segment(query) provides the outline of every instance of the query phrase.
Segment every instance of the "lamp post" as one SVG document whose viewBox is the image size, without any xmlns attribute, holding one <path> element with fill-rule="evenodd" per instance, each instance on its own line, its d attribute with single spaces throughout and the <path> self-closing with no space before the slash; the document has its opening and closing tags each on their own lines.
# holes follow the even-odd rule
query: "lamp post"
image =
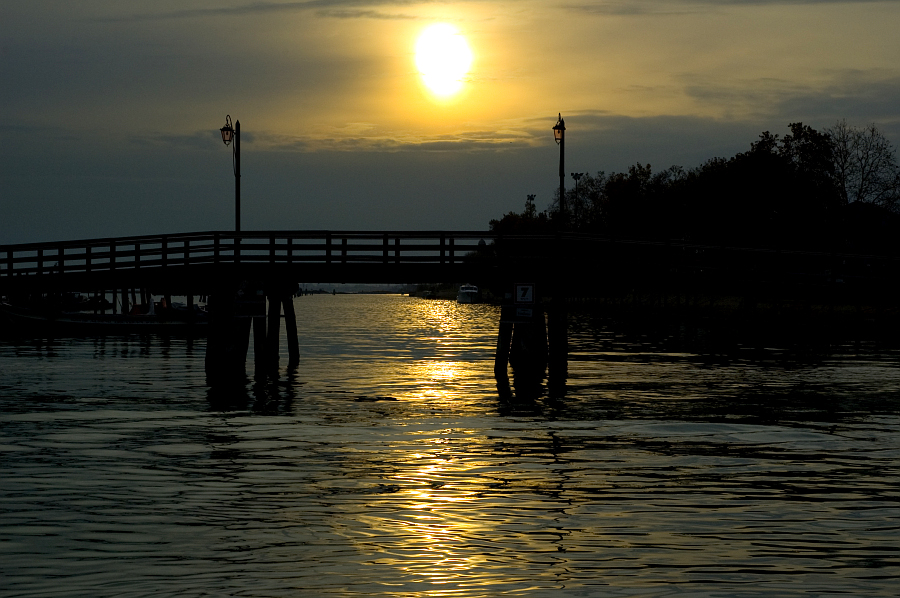
<svg viewBox="0 0 900 598">
<path fill-rule="evenodd" d="M 567 315 L 565 289 L 568 275 L 567 270 L 563 265 L 571 262 L 565 259 L 565 248 L 561 241 L 556 248 L 556 268 L 554 289 L 550 307 L 548 311 L 547 332 L 549 344 L 548 351 L 548 364 L 549 368 L 548 385 L 552 396 L 564 396 L 567 374 L 567 357 L 568 351 L 567 328 Z M 560 162 L 559 166 L 560 188 L 559 206 L 560 212 L 560 229 L 565 229 L 567 217 L 565 200 L 564 140 L 565 124 L 560 112 L 557 123 L 553 126 L 554 138 L 560 148 Z"/>
<path fill-rule="evenodd" d="M 240 122 L 236 120 L 233 127 L 230 115 L 226 115 L 226 125 L 220 129 L 223 142 L 227 147 L 233 140 L 233 167 L 235 178 L 235 231 L 240 233 L 240 148 L 239 144 L 240 132 Z"/>
<path fill-rule="evenodd" d="M 565 227 L 566 216 L 565 193 L 564 151 L 564 139 L 565 125 L 560 113 L 556 124 L 552 127 L 554 134 L 555 141 L 560 146 L 560 159 L 559 170 L 560 184 L 559 209 L 562 223 Z"/>
</svg>

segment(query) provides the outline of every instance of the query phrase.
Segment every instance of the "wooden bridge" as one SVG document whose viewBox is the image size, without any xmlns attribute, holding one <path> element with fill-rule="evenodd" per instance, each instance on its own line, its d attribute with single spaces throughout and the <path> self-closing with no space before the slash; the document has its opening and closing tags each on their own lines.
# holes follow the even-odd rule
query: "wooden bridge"
<svg viewBox="0 0 900 598">
<path fill-rule="evenodd" d="M 212 378 L 228 378 L 244 370 L 252 321 L 257 364 L 277 365 L 280 316 L 284 310 L 290 360 L 298 357 L 296 322 L 292 299 L 298 282 L 397 283 L 510 281 L 523 276 L 533 279 L 538 273 L 534 265 L 550 258 L 545 246 L 553 238 L 530 238 L 523 243 L 531 249 L 519 252 L 515 259 L 498 259 L 496 251 L 497 236 L 485 231 L 271 231 L 237 232 L 211 232 L 110 238 L 0 246 L 0 296 L 24 298 L 63 292 L 84 292 L 98 296 L 121 293 L 124 314 L 128 289 L 148 289 L 157 295 L 185 295 L 193 305 L 192 296 L 206 295 L 209 318 L 206 368 Z M 505 373 L 513 325 L 501 322 L 498 355 Z M 543 322 L 543 311 L 534 310 L 533 322 Z"/>
<path fill-rule="evenodd" d="M 547 328 L 533 341 L 551 349 L 564 363 L 566 354 L 565 295 L 602 292 L 606 288 L 636 288 L 646 284 L 685 288 L 806 288 L 811 293 L 832 292 L 836 289 L 855 289 L 855 293 L 894 297 L 900 278 L 900 256 L 713 246 L 688 243 L 612 239 L 574 234 L 513 236 L 484 231 L 214 231 L 209 232 L 110 238 L 0 246 L 0 295 L 9 298 L 70 291 L 99 294 L 138 288 L 151 290 L 154 294 L 207 295 L 210 319 L 207 364 L 209 371 L 234 372 L 246 359 L 251 319 L 254 323 L 255 347 L 268 347 L 268 356 L 258 353 L 257 359 L 277 363 L 277 344 L 280 310 L 285 311 L 291 359 L 296 357 L 296 330 L 291 297 L 299 282 L 372 283 L 470 282 L 504 289 L 517 282 L 532 282 L 552 297 Z M 269 300 L 268 325 L 262 317 L 242 317 L 238 298 L 248 283 Z M 508 318 L 500 323 L 496 367 L 505 371 L 512 329 Z M 543 307 L 538 308 L 532 322 L 518 321 L 524 326 L 544 330 Z"/>
<path fill-rule="evenodd" d="M 387 231 L 369 232 L 347 231 L 300 231 L 228 232 L 210 232 L 110 238 L 0 246 L 0 293 L 60 290 L 77 291 L 131 287 L 170 288 L 197 294 L 208 294 L 224 277 L 257 280 L 279 280 L 363 283 L 370 282 L 429 282 L 465 280 L 481 267 L 491 267 L 486 261 L 478 259 L 479 252 L 495 239 L 491 233 L 482 231 Z"/>
<path fill-rule="evenodd" d="M 550 280 L 553 285 L 566 275 L 569 288 L 595 286 L 597 279 L 608 282 L 631 277 L 676 277 L 684 281 L 720 283 L 732 281 L 755 283 L 809 284 L 852 283 L 878 287 L 894 286 L 900 275 L 900 257 L 894 256 L 717 246 L 676 241 L 666 242 L 613 239 L 575 234 L 502 236 L 490 231 L 261 231 L 241 232 L 214 231 L 193 233 L 105 238 L 74 241 L 0 245 L 0 294 L 25 292 L 80 291 L 134 287 L 177 290 L 181 293 L 207 294 L 223 279 L 372 283 Z"/>
</svg>

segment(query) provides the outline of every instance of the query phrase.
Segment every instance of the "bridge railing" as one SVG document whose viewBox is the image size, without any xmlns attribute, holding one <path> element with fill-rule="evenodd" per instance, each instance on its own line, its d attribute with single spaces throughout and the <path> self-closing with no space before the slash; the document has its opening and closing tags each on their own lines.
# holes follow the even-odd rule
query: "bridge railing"
<svg viewBox="0 0 900 598">
<path fill-rule="evenodd" d="M 19 284 L 12 277 L 61 276 L 70 274 L 73 281 L 86 274 L 154 272 L 222 264 L 300 266 L 306 263 L 331 266 L 354 265 L 458 265 L 483 256 L 517 272 L 567 272 L 587 278 L 594 276 L 627 276 L 630 271 L 654 276 L 664 272 L 683 278 L 768 280 L 789 280 L 796 284 L 808 280 L 810 284 L 856 282 L 890 284 L 900 281 L 900 257 L 702 245 L 677 241 L 667 242 L 613 239 L 569 233 L 562 236 L 499 236 L 487 231 L 257 231 L 244 232 L 214 231 L 194 233 L 125 237 L 0 246 L 0 282 L 9 289 Z"/>
<path fill-rule="evenodd" d="M 0 277 L 119 271 L 129 269 L 137 270 L 215 264 L 359 264 L 363 263 L 406 264 L 416 263 L 451 264 L 463 262 L 467 254 L 477 250 L 492 239 L 491 233 L 480 231 L 253 231 L 240 233 L 214 231 L 197 233 L 110 238 L 75 241 L 0 246 Z"/>
</svg>

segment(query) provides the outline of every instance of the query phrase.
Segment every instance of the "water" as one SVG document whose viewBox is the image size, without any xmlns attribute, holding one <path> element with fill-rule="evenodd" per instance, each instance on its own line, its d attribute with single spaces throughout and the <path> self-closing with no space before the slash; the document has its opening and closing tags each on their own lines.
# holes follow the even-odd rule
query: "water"
<svg viewBox="0 0 900 598">
<path fill-rule="evenodd" d="M 226 392 L 208 390 L 203 365 L 205 341 L 147 336 L 0 340 L 0 596 L 415 596 L 895 596 L 900 568 L 900 367 L 900 342 L 802 343 L 775 337 L 721 338 L 691 327 L 627 325 L 572 313 L 568 386 L 565 397 L 501 400 L 493 371 L 497 308 L 392 296 L 315 296 L 296 299 L 301 341 L 300 365 L 279 375 Z"/>
</svg>

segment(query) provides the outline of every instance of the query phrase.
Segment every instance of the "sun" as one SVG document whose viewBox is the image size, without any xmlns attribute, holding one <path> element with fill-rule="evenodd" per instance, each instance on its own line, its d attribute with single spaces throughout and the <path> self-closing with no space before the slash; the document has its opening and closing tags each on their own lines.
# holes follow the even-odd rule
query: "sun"
<svg viewBox="0 0 900 598">
<path fill-rule="evenodd" d="M 469 72 L 473 56 L 466 40 L 451 24 L 436 24 L 426 28 L 419 36 L 415 49 L 416 65 L 421 75 L 423 82 L 434 95 L 441 97 L 449 97 L 462 89 L 464 76 Z"/>
</svg>

